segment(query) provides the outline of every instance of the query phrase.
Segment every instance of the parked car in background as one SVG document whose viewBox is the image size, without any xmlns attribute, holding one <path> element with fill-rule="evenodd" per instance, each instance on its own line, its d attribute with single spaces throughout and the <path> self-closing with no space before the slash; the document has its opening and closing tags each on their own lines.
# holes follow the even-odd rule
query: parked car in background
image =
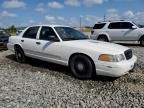
<svg viewBox="0 0 144 108">
<path fill-rule="evenodd" d="M 17 28 L 16 29 L 16 35 L 18 35 L 27 27 L 19 27 Z"/>
<path fill-rule="evenodd" d="M 7 48 L 7 44 L 9 39 L 9 35 L 2 30 L 0 30 L 0 51 L 2 49 L 6 49 Z"/>
<path fill-rule="evenodd" d="M 122 41 L 126 42 L 129 41 L 133 41 L 140 42 L 141 46 L 144 46 L 144 28 L 140 27 L 133 22 L 131 21 L 127 21 L 121 20 L 123 21 L 111 21 L 103 22 L 99 22 L 95 24 L 92 31 L 91 32 L 91 37 L 92 39 L 96 39 L 98 40 L 110 42 L 113 41 Z"/>
<path fill-rule="evenodd" d="M 131 49 L 130 48 L 115 44 L 111 43 L 97 41 L 89 39 L 87 36 L 80 32 L 72 28 L 67 26 L 57 25 L 35 25 L 37 26 L 32 26 L 27 28 L 18 36 L 12 36 L 9 38 L 8 49 L 14 51 L 17 61 L 21 63 L 25 62 L 26 58 L 26 56 L 38 59 L 55 63 L 67 66 L 69 66 L 74 76 L 81 79 L 90 78 L 95 74 L 100 75 L 116 77 L 119 77 L 123 75 L 128 73 L 134 66 L 137 60 L 137 57 L 133 54 Z"/>
</svg>

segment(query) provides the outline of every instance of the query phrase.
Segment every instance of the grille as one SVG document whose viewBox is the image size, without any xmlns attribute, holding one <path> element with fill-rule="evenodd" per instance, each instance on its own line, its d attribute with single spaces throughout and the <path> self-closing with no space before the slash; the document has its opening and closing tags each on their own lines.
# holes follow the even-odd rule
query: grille
<svg viewBox="0 0 144 108">
<path fill-rule="evenodd" d="M 8 43 L 8 40 L 3 40 L 4 43 Z"/>
<path fill-rule="evenodd" d="M 132 50 L 130 48 L 128 51 L 127 49 L 124 53 L 127 60 L 131 59 L 133 55 Z"/>
</svg>

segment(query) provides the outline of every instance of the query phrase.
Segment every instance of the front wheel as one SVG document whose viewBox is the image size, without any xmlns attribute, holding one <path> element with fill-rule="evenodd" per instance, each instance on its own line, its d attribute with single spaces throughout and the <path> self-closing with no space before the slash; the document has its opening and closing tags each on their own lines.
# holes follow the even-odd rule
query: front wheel
<svg viewBox="0 0 144 108">
<path fill-rule="evenodd" d="M 25 63 L 26 59 L 25 55 L 23 51 L 20 47 L 16 47 L 15 50 L 15 54 L 16 60 L 20 63 Z"/>
<path fill-rule="evenodd" d="M 72 72 L 74 76 L 80 79 L 88 79 L 92 77 L 94 71 L 94 67 L 92 62 L 87 56 L 83 55 L 75 55 L 75 56 L 71 58 L 69 65 Z"/>
</svg>

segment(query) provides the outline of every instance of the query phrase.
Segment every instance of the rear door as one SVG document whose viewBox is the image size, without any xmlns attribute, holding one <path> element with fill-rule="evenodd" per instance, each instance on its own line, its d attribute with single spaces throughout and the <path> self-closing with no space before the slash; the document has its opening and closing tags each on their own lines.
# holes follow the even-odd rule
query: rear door
<svg viewBox="0 0 144 108">
<path fill-rule="evenodd" d="M 122 23 L 118 22 L 113 22 L 108 25 L 108 29 L 106 31 L 109 35 L 109 36 L 112 40 L 113 41 L 117 41 L 121 40 L 121 35 L 122 37 L 120 25 Z"/>
<path fill-rule="evenodd" d="M 31 27 L 26 30 L 23 35 L 20 41 L 23 49 L 26 54 L 29 55 L 37 55 L 37 53 L 36 40 L 37 34 L 38 32 L 40 27 L 38 26 L 34 26 L 36 27 Z"/>
</svg>

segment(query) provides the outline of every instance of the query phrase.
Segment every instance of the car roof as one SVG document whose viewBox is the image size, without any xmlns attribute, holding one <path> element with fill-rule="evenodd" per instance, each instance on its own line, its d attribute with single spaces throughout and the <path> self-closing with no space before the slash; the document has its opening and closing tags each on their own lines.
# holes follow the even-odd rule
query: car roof
<svg viewBox="0 0 144 108">
<path fill-rule="evenodd" d="M 61 25 L 49 24 L 43 24 L 39 25 L 33 25 L 29 27 L 41 26 L 42 26 L 55 27 L 69 27 L 71 26 Z"/>
<path fill-rule="evenodd" d="M 131 22 L 133 21 L 125 20 L 113 20 L 111 21 L 107 21 L 97 22 L 96 24 L 106 23 L 117 22 Z"/>
<path fill-rule="evenodd" d="M 0 28 L 0 32 L 3 32 L 5 30 L 1 30 Z"/>
</svg>

